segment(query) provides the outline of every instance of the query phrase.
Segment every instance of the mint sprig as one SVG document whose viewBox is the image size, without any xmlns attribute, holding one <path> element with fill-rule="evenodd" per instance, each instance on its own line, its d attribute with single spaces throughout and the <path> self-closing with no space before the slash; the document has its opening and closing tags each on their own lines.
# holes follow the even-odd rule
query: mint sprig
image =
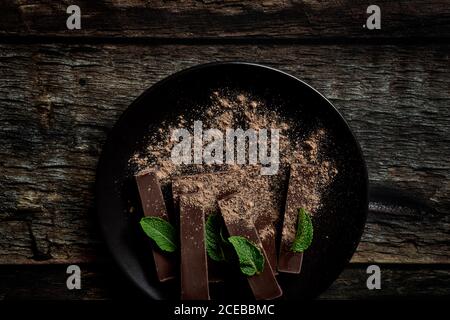
<svg viewBox="0 0 450 320">
<path fill-rule="evenodd" d="M 290 250 L 296 253 L 304 252 L 307 248 L 308 249 L 312 242 L 313 238 L 313 226 L 311 218 L 308 212 L 304 209 L 300 207 L 298 214 L 298 218 L 296 235 Z"/>
<path fill-rule="evenodd" d="M 226 243 L 222 237 L 221 231 L 221 227 L 222 223 L 221 224 L 220 216 L 216 214 L 210 214 L 207 219 L 205 226 L 206 242 L 206 248 L 208 256 L 214 261 L 221 262 L 226 260 L 224 246 L 225 242 Z"/>
<path fill-rule="evenodd" d="M 240 269 L 242 273 L 248 276 L 252 276 L 258 274 L 262 272 L 264 267 L 264 256 L 260 249 L 254 244 L 248 240 L 244 237 L 238 236 L 232 236 L 227 239 L 233 246 L 239 259 Z"/>
<path fill-rule="evenodd" d="M 158 217 L 143 217 L 140 221 L 140 225 L 147 236 L 152 239 L 161 250 L 169 252 L 174 252 L 177 248 L 177 237 L 175 229 L 170 223 L 163 219 Z"/>
<path fill-rule="evenodd" d="M 214 261 L 232 263 L 239 261 L 239 266 L 242 273 L 247 276 L 252 276 L 261 273 L 264 267 L 264 255 L 258 247 L 244 237 L 238 236 L 232 236 L 227 239 L 225 235 L 225 225 L 219 214 L 210 214 L 207 219 L 205 226 L 206 249 L 209 257 Z"/>
<path fill-rule="evenodd" d="M 229 263 L 233 262 L 234 258 L 233 248 L 229 242 L 225 235 L 225 225 L 220 215 L 216 214 L 210 214 L 207 219 L 205 226 L 206 249 L 209 257 L 213 260 L 219 262 L 225 262 Z"/>
</svg>

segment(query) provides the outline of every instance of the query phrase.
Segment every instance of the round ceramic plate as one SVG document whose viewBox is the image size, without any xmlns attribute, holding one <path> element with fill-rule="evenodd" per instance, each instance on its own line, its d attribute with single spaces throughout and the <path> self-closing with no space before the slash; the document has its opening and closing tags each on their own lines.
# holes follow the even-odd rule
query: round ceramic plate
<svg viewBox="0 0 450 320">
<path fill-rule="evenodd" d="M 336 279 L 354 253 L 364 228 L 368 205 L 368 183 L 366 166 L 359 146 L 347 123 L 331 103 L 315 89 L 291 75 L 269 67 L 241 62 L 203 64 L 180 72 L 159 82 L 144 92 L 123 114 L 110 133 L 103 149 L 97 170 L 96 193 L 97 209 L 104 238 L 117 263 L 133 282 L 153 299 L 179 299 L 179 283 L 175 280 L 160 284 L 156 277 L 151 250 L 139 226 L 139 216 L 128 212 L 131 206 L 139 207 L 138 192 L 129 162 L 130 157 L 138 150 L 142 149 L 151 130 L 155 130 L 162 121 L 184 114 L 189 114 L 189 106 L 207 105 L 211 92 L 219 88 L 249 92 L 267 102 L 268 107 L 275 106 L 286 117 L 303 124 L 300 129 L 306 132 L 319 123 L 326 129 L 329 137 L 330 153 L 340 172 L 327 192 L 320 217 L 315 222 L 313 245 L 305 252 L 302 269 L 300 275 L 278 274 L 278 280 L 283 290 L 283 299 L 315 298 Z M 211 285 L 211 296 L 216 299 L 239 298 L 252 298 L 246 282 L 241 279 L 229 282 Z"/>
</svg>

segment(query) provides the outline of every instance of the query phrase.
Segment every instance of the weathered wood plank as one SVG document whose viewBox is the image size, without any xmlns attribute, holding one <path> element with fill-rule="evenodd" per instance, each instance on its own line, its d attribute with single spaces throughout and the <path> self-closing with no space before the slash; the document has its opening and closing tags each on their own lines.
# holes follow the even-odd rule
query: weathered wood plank
<svg viewBox="0 0 450 320">
<path fill-rule="evenodd" d="M 99 300 L 112 299 L 122 292 L 123 297 L 143 297 L 140 293 L 113 264 L 109 265 L 81 265 L 81 290 L 68 290 L 66 283 L 67 277 L 69 276 L 66 272 L 68 265 L 17 266 L 0 266 L 0 300 Z"/>
<path fill-rule="evenodd" d="M 81 8 L 82 18 L 82 30 L 72 31 L 67 29 L 66 24 L 67 14 L 65 9 L 74 2 L 43 0 L 38 3 L 23 1 L 5 0 L 0 2 L 0 36 L 25 36 L 102 37 L 183 38 L 287 38 L 303 39 L 326 38 L 379 38 L 450 37 L 450 8 L 446 0 L 408 1 L 398 1 L 380 0 L 375 3 L 381 8 L 382 26 L 381 30 L 369 30 L 363 27 L 368 16 L 366 10 L 373 2 L 366 0 L 322 1 L 293 0 L 243 1 L 197 1 L 193 0 L 177 1 L 147 1 L 139 0 L 117 1 L 96 1 L 82 0 L 75 2 Z"/>
<path fill-rule="evenodd" d="M 435 266 L 423 268 L 423 266 L 411 265 L 407 266 L 401 265 L 396 266 L 388 265 L 380 265 L 381 273 L 381 290 L 368 290 L 366 283 L 368 277 L 366 265 L 351 265 L 343 271 L 343 272 L 330 288 L 321 295 L 319 299 L 376 299 L 387 298 L 391 299 L 406 298 L 424 298 L 449 297 L 450 293 L 450 269 L 446 266 Z"/>
<path fill-rule="evenodd" d="M 81 290 L 68 290 L 66 286 L 67 275 L 66 270 L 67 266 L 61 265 L 21 266 L 0 266 L 0 300 L 108 300 L 112 299 L 121 300 L 138 300 L 146 297 L 136 288 L 114 267 L 109 264 L 98 264 L 94 265 L 81 265 Z M 443 265 L 424 268 L 416 265 L 403 266 L 381 265 L 381 290 L 368 290 L 366 286 L 367 276 L 366 265 L 353 265 L 348 266 L 330 288 L 321 295 L 319 299 L 376 299 L 385 298 L 396 299 L 408 297 L 424 297 L 428 298 L 439 297 L 448 297 L 450 293 L 450 271 L 448 267 Z"/>
<path fill-rule="evenodd" d="M 361 143 L 367 162 L 372 185 L 403 190 L 410 198 L 418 199 L 424 204 L 394 211 L 387 207 L 375 208 L 370 214 L 362 242 L 354 258 L 355 262 L 430 263 L 449 263 L 450 188 L 450 112 L 449 45 L 399 46 L 344 46 L 226 45 L 208 46 L 168 45 L 158 46 L 136 45 L 6 45 L 0 45 L 0 219 L 0 264 L 59 263 L 90 261 L 97 259 L 100 240 L 94 221 L 93 192 L 96 164 L 108 131 L 123 111 L 144 89 L 173 72 L 196 64 L 213 60 L 244 60 L 261 62 L 287 71 L 308 82 L 330 98 L 349 121 Z"/>
</svg>

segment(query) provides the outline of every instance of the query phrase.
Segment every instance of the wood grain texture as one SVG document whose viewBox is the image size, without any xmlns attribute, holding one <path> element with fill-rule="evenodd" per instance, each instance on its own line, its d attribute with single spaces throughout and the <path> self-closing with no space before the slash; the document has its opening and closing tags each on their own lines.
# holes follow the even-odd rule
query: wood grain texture
<svg viewBox="0 0 450 320">
<path fill-rule="evenodd" d="M 345 269 L 331 287 L 320 296 L 320 299 L 378 299 L 421 298 L 431 299 L 441 297 L 450 297 L 450 271 L 447 266 L 429 266 L 425 268 L 421 266 L 411 265 L 406 266 L 402 265 L 380 265 L 381 275 L 381 290 L 368 290 L 366 283 L 368 277 L 366 265 L 351 265 Z"/>
<path fill-rule="evenodd" d="M 176 45 L 123 45 L 119 44 L 87 45 L 52 44 L 46 45 L 4 45 L 0 47 L 0 225 L 0 264 L 23 264 L 84 262 L 102 259 L 101 242 L 95 222 L 93 186 L 97 161 L 108 132 L 120 115 L 139 94 L 160 79 L 178 70 L 200 63 L 219 60 L 244 60 L 258 62 L 280 68 L 308 82 L 332 100 L 349 122 L 361 144 L 368 164 L 371 186 L 401 190 L 411 198 L 419 201 L 420 205 L 405 204 L 403 210 L 392 210 L 387 206 L 373 204 L 362 241 L 354 258 L 354 262 L 417 263 L 450 263 L 450 161 L 450 112 L 449 45 L 370 46 L 298 45 L 204 45 L 200 46 Z"/>
<path fill-rule="evenodd" d="M 382 18 L 382 30 L 369 30 L 363 27 L 369 14 L 366 13 L 367 7 L 374 2 L 366 0 L 322 1 L 306 0 L 229 1 L 219 0 L 149 1 L 140 0 L 112 1 L 96 1 L 82 0 L 75 2 L 81 8 L 82 20 L 81 30 L 72 31 L 67 29 L 66 20 L 69 16 L 66 12 L 67 7 L 74 3 L 68 0 L 62 1 L 43 0 L 38 3 L 29 1 L 3 0 L 0 4 L 0 35 L 9 36 L 112 37 L 171 38 L 189 39 L 196 38 L 290 38 L 298 39 L 333 38 L 420 38 L 450 37 L 450 5 L 444 0 L 410 1 L 398 1 L 380 0 L 375 3 L 381 8 Z"/>
<path fill-rule="evenodd" d="M 81 273 L 81 290 L 68 290 L 66 286 L 67 275 L 66 270 L 67 266 L 59 265 L 23 266 L 0 266 L 0 300 L 12 301 L 17 300 L 97 300 L 138 301 L 146 297 L 136 288 L 111 264 L 80 265 Z M 380 265 L 381 271 L 381 290 L 367 290 L 366 283 L 368 275 L 366 271 L 367 265 L 352 264 L 347 267 L 329 289 L 320 295 L 319 299 L 376 299 L 387 298 L 391 299 L 412 298 L 427 298 L 450 297 L 450 271 L 448 267 L 442 266 L 430 266 L 426 268 L 415 265 L 401 266 L 391 265 Z"/>
</svg>

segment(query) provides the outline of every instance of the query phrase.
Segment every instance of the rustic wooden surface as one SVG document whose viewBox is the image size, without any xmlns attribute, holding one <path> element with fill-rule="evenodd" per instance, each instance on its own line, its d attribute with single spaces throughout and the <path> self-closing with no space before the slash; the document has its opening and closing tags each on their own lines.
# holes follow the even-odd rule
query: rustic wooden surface
<svg viewBox="0 0 450 320">
<path fill-rule="evenodd" d="M 250 0 L 238 1 L 213 0 L 155 1 L 134 0 L 124 1 L 101 1 L 79 0 L 75 2 L 43 0 L 38 3 L 24 1 L 2 0 L 2 18 L 0 22 L 0 36 L 34 36 L 111 37 L 176 39 L 209 38 L 288 38 L 298 39 L 371 38 L 446 37 L 450 37 L 450 7 L 447 0 L 404 1 L 379 0 L 375 2 L 367 0 L 326 1 L 304 0 L 277 0 L 255 1 Z M 371 3 L 382 7 L 383 32 L 368 32 L 362 26 L 367 19 L 366 9 Z M 80 5 L 82 17 L 82 30 L 75 32 L 68 31 L 65 26 L 66 8 L 72 4 Z"/>
<path fill-rule="evenodd" d="M 171 73 L 204 62 L 230 60 L 243 60 L 261 63 L 282 69 L 308 82 L 328 97 L 344 115 L 361 143 L 368 166 L 373 199 L 364 235 L 350 266 L 322 298 L 449 295 L 450 235 L 450 43 L 450 8 L 445 1 L 405 2 L 380 1 L 385 29 L 370 34 L 361 27 L 367 5 L 365 1 L 318 2 L 314 1 L 268 1 L 263 4 L 216 1 L 183 1 L 179 6 L 164 1 L 145 5 L 139 1 L 79 2 L 83 13 L 90 12 L 82 21 L 83 28 L 79 33 L 65 30 L 65 2 L 18 3 L 7 0 L 0 3 L 0 182 L 0 298 L 57 298 L 66 294 L 69 299 L 104 299 L 117 297 L 105 283 L 108 273 L 104 267 L 109 260 L 96 227 L 93 188 L 97 161 L 108 132 L 123 111 L 145 89 Z M 86 292 L 62 293 L 56 287 L 65 281 L 64 264 L 82 263 L 88 271 Z M 368 291 L 364 285 L 366 263 L 386 265 L 386 290 Z M 50 283 L 43 289 L 26 289 L 34 279 Z M 400 194 L 389 202 L 384 198 L 387 189 Z M 380 41 L 351 43 L 358 38 Z M 61 278 L 56 278 L 54 270 L 62 270 Z M 311 43 L 292 40 L 312 39 Z M 407 40 L 397 44 L 397 37 Z"/>
<path fill-rule="evenodd" d="M 0 287 L 0 300 L 22 300 L 26 299 L 41 300 L 103 300 L 116 299 L 121 301 L 128 300 L 145 299 L 144 295 L 137 289 L 115 268 L 105 264 L 91 264 L 87 265 L 80 265 L 82 280 L 80 290 L 67 290 L 66 283 L 66 266 L 56 265 L 24 266 L 0 266 L 0 281 L 4 285 Z M 382 276 L 381 290 L 368 290 L 366 286 L 367 275 L 366 270 L 368 265 L 353 264 L 347 268 L 333 284 L 330 288 L 320 295 L 319 299 L 340 299 L 344 297 L 352 299 L 411 298 L 448 297 L 449 293 L 450 270 L 447 266 L 437 265 L 427 267 L 412 265 L 380 265 Z"/>
</svg>

